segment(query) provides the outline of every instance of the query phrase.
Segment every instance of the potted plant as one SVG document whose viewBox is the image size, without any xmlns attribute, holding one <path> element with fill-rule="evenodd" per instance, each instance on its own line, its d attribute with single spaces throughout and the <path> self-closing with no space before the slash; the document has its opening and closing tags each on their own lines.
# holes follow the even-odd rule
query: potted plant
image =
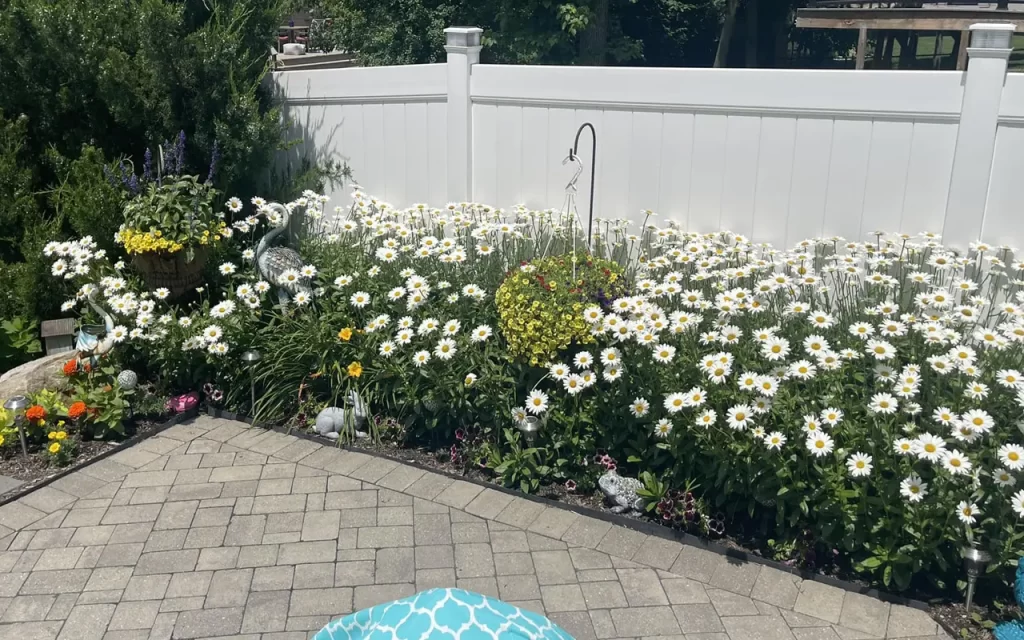
<svg viewBox="0 0 1024 640">
<path fill-rule="evenodd" d="M 200 285 L 202 271 L 212 246 L 231 235 L 221 212 L 214 212 L 213 203 L 219 192 L 212 187 L 212 175 L 202 182 L 197 175 L 183 175 L 179 173 L 183 166 L 184 138 L 183 132 L 165 157 L 163 148 L 159 148 L 158 161 L 155 175 L 150 174 L 151 153 L 147 150 L 141 179 L 122 166 L 120 179 L 131 195 L 123 208 L 124 222 L 115 237 L 129 255 L 151 290 L 166 288 L 173 299 Z M 215 146 L 214 157 L 218 154 Z"/>
</svg>

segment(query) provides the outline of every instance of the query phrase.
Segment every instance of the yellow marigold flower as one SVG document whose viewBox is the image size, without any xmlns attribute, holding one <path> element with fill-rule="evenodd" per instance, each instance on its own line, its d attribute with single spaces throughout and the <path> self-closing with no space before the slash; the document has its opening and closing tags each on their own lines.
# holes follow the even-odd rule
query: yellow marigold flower
<svg viewBox="0 0 1024 640">
<path fill-rule="evenodd" d="M 53 442 L 48 448 L 48 449 L 51 454 L 55 454 L 59 452 L 61 449 L 61 445 L 57 442 Z"/>
<path fill-rule="evenodd" d="M 56 433 L 54 432 L 49 432 L 47 437 L 48 437 L 49 440 L 54 440 L 56 436 Z"/>
<path fill-rule="evenodd" d="M 343 341 L 348 341 L 351 339 L 353 332 L 351 328 L 346 327 L 340 330 L 338 334 L 338 338 Z"/>
<path fill-rule="evenodd" d="M 351 362 L 347 369 L 348 375 L 355 378 L 359 378 L 361 375 L 363 370 L 362 366 L 360 362 Z"/>
<path fill-rule="evenodd" d="M 64 431 L 58 431 L 55 436 L 55 440 L 61 441 L 67 438 L 67 433 Z"/>
</svg>

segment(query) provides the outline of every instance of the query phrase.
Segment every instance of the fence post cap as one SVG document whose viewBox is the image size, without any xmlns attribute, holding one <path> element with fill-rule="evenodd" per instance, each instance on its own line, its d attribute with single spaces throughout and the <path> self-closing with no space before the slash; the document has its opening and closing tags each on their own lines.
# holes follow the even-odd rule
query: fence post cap
<svg viewBox="0 0 1024 640">
<path fill-rule="evenodd" d="M 482 29 L 478 27 L 455 26 L 444 29 L 446 41 L 446 47 L 478 47 L 481 45 Z"/>
<path fill-rule="evenodd" d="M 976 23 L 969 26 L 969 31 L 1000 31 L 1013 32 L 1016 28 L 1015 24 L 1011 23 Z"/>
<path fill-rule="evenodd" d="M 1008 53 L 1012 48 L 1011 41 L 1016 25 L 1009 23 L 976 23 L 969 26 L 971 35 L 968 53 L 976 57 L 998 57 Z"/>
</svg>

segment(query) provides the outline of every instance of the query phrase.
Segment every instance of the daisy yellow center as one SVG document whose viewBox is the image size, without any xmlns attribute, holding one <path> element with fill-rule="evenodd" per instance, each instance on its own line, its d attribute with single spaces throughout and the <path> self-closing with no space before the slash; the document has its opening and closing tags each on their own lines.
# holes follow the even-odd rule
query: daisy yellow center
<svg viewBox="0 0 1024 640">
<path fill-rule="evenodd" d="M 682 400 L 680 399 L 676 399 L 673 401 L 673 405 L 677 407 L 681 406 L 682 404 Z"/>
<path fill-rule="evenodd" d="M 814 442 L 815 446 L 815 447 L 820 449 L 825 447 L 825 442 L 822 440 L 818 440 Z"/>
<path fill-rule="evenodd" d="M 807 367 L 802 366 L 799 368 L 799 372 L 803 374 L 807 373 L 808 370 Z"/>
<path fill-rule="evenodd" d="M 772 353 L 780 353 L 781 351 L 781 346 L 779 345 L 773 345 L 771 349 Z"/>
<path fill-rule="evenodd" d="M 957 458 L 951 458 L 950 461 L 950 465 L 954 467 L 960 467 L 961 465 L 961 461 Z"/>
<path fill-rule="evenodd" d="M 924 446 L 924 450 L 929 453 L 933 453 L 937 450 L 934 444 L 929 443 Z"/>
<path fill-rule="evenodd" d="M 740 412 L 736 414 L 736 420 L 739 421 L 745 420 L 746 417 L 744 412 Z"/>
<path fill-rule="evenodd" d="M 700 401 L 702 396 L 699 394 L 695 394 L 692 396 L 692 400 L 695 401 L 699 402 Z"/>
<path fill-rule="evenodd" d="M 984 423 L 983 419 L 979 417 L 975 417 L 972 422 L 977 426 L 981 426 Z M 943 419 L 948 419 L 945 415 Z"/>
<path fill-rule="evenodd" d="M 1016 452 L 1012 451 L 1008 453 L 1007 458 L 1012 461 L 1016 462 L 1020 459 L 1020 455 Z"/>
<path fill-rule="evenodd" d="M 865 467 L 865 463 L 862 461 L 858 460 L 857 462 L 856 460 L 856 467 L 859 468 L 863 468 Z"/>
<path fill-rule="evenodd" d="M 876 346 L 874 350 L 876 353 L 880 353 L 880 354 L 885 352 L 885 348 L 881 346 Z"/>
<path fill-rule="evenodd" d="M 910 488 L 910 492 L 913 493 L 919 493 L 920 489 L 921 488 L 916 485 L 911 485 Z"/>
<path fill-rule="evenodd" d="M 716 376 L 720 376 L 724 374 L 724 370 L 721 368 L 716 368 L 714 372 Z"/>
</svg>

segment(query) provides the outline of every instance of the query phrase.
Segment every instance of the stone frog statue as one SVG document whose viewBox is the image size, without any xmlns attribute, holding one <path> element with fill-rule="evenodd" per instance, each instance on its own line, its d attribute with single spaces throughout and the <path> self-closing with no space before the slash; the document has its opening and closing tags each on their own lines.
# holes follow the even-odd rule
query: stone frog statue
<svg viewBox="0 0 1024 640">
<path fill-rule="evenodd" d="M 346 426 L 346 421 L 354 419 L 354 425 L 349 425 L 357 438 L 363 438 L 367 436 L 366 429 L 368 418 L 366 407 L 361 397 L 353 390 L 349 390 L 343 407 L 327 407 L 320 411 L 316 418 L 315 429 L 318 434 L 333 440 L 338 439 L 340 433 Z"/>
<path fill-rule="evenodd" d="M 612 504 L 611 511 L 615 513 L 626 513 L 637 514 L 642 511 L 644 504 L 643 498 L 638 497 L 636 491 L 643 487 L 643 483 L 635 478 L 620 476 L 612 469 L 598 478 L 598 485 L 608 502 Z"/>
<path fill-rule="evenodd" d="M 1024 640 L 1024 620 L 1018 620 L 1001 623 L 993 629 L 996 640 Z M 1016 572 L 1016 576 L 1014 592 L 1016 602 L 1020 606 L 1024 607 L 1024 557 L 1018 559 L 1018 568 Z"/>
</svg>

